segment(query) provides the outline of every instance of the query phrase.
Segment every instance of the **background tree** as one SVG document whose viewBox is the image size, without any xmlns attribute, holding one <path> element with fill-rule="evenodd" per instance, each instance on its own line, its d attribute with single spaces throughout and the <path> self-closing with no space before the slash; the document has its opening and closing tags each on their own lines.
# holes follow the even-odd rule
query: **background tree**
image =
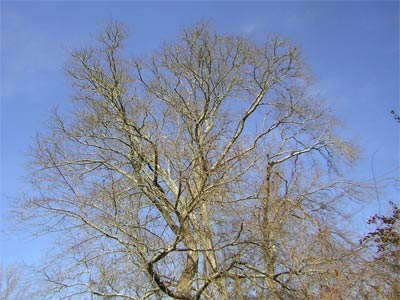
<svg viewBox="0 0 400 300">
<path fill-rule="evenodd" d="M 379 280 L 376 282 L 372 281 L 376 289 L 380 291 L 381 296 L 390 299 L 397 299 L 400 292 L 400 210 L 396 204 L 390 201 L 389 203 L 392 209 L 392 213 L 388 216 L 376 214 L 370 217 L 367 223 L 376 227 L 374 231 L 369 232 L 360 242 L 374 247 L 372 263 L 369 264 L 374 268 L 373 273 L 378 274 Z M 400 124 L 400 118 L 393 109 L 390 113 L 391 113 L 396 121 Z"/>
<path fill-rule="evenodd" d="M 162 50 L 147 58 L 128 59 L 121 52 L 125 34 L 122 26 L 110 25 L 101 36 L 98 46 L 73 52 L 69 72 L 75 92 L 73 99 L 74 109 L 66 116 L 55 113 L 47 133 L 38 137 L 34 152 L 32 181 L 35 191 L 21 206 L 20 217 L 37 223 L 41 232 L 60 232 L 59 250 L 42 271 L 50 289 L 47 297 L 61 299 L 355 299 L 363 287 L 373 294 L 357 274 L 363 261 L 357 258 L 360 250 L 346 236 L 340 225 L 347 205 L 362 195 L 361 187 L 342 176 L 340 171 L 357 156 L 354 147 L 335 133 L 337 122 L 321 101 L 309 92 L 310 76 L 302 61 L 299 49 L 278 37 L 272 37 L 260 45 L 242 37 L 216 35 L 205 24 L 186 30 L 175 44 L 166 44 Z"/>
<path fill-rule="evenodd" d="M 392 202 L 389 203 L 392 207 L 392 212 L 390 216 L 378 215 L 376 214 L 368 219 L 368 224 L 372 224 L 376 226 L 375 230 L 369 233 L 362 239 L 361 243 L 369 243 L 376 247 L 376 254 L 373 261 L 373 265 L 375 269 L 375 273 L 379 274 L 382 279 L 377 282 L 381 286 L 382 294 L 390 299 L 396 299 L 400 292 L 400 214 L 400 210 L 397 205 Z"/>
<path fill-rule="evenodd" d="M 9 300 L 34 299 L 33 288 L 28 280 L 27 275 L 23 267 L 14 265 L 6 266 L 0 265 L 0 300 Z"/>
</svg>

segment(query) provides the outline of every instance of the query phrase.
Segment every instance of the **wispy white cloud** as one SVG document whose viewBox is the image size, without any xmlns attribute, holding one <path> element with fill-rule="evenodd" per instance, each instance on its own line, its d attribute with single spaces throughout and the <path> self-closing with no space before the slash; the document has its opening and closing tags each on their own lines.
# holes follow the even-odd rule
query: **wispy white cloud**
<svg viewBox="0 0 400 300">
<path fill-rule="evenodd" d="M 249 22 L 245 22 L 245 23 L 241 25 L 241 32 L 242 32 L 247 35 L 251 35 L 252 34 L 260 28 L 260 24 L 257 22 L 251 21 Z"/>
</svg>

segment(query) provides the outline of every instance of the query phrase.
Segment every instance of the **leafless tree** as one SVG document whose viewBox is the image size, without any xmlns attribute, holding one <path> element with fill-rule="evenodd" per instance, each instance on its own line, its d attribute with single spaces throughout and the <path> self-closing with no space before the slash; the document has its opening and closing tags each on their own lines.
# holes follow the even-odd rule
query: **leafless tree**
<svg viewBox="0 0 400 300">
<path fill-rule="evenodd" d="M 72 61 L 68 70 L 75 91 L 72 111 L 64 117 L 56 112 L 47 132 L 38 137 L 34 152 L 32 181 L 35 191 L 26 198 L 20 210 L 22 219 L 36 222 L 42 232 L 58 232 L 61 238 L 57 253 L 42 270 L 50 288 L 49 296 L 62 299 L 351 299 L 364 284 L 350 286 L 359 270 L 355 264 L 360 251 L 345 235 L 340 223 L 349 203 L 361 196 L 362 188 L 345 178 L 341 171 L 357 156 L 355 148 L 336 134 L 337 121 L 319 98 L 310 92 L 310 76 L 302 61 L 299 49 L 279 37 L 271 37 L 264 43 L 256 43 L 242 37 L 215 34 L 205 24 L 186 30 L 175 43 L 165 45 L 161 51 L 144 58 L 128 58 L 123 55 L 124 30 L 121 26 L 113 25 L 106 28 L 95 47 L 72 52 Z"/>
<path fill-rule="evenodd" d="M 34 295 L 31 292 L 32 288 L 27 278 L 23 268 L 19 266 L 14 265 L 6 266 L 0 265 L 0 300 L 14 300 L 29 299 L 29 297 Z"/>
</svg>

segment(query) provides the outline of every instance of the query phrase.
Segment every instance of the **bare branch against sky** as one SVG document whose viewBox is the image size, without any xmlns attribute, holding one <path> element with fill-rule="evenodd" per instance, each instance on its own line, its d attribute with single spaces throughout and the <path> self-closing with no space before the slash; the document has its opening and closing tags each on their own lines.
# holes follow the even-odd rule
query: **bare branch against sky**
<svg viewBox="0 0 400 300">
<path fill-rule="evenodd" d="M 36 241 L 45 245 L 21 247 L 20 235 L 12 230 L 3 238 L 1 292 L 2 299 L 82 299 L 260 299 L 395 299 L 399 291 L 399 230 L 394 179 L 399 170 L 396 136 L 398 125 L 389 114 L 390 110 L 398 111 L 397 101 L 398 57 L 398 18 L 393 17 L 393 4 L 294 3 L 208 4 L 121 3 L 115 6 L 102 1 L 97 8 L 81 3 L 2 4 L 2 110 L 2 205 L 2 213 L 12 206 L 15 212 L 7 222 L 20 224 L 26 235 L 50 236 Z M 20 162 L 26 162 L 28 143 L 32 148 L 23 186 L 17 184 Z M 37 272 L 7 266 L 19 260 L 27 260 L 35 265 Z M 378 226 L 369 230 L 366 220 L 377 211 L 376 196 L 384 209 L 369 222 Z M 125 24 L 111 21 L 98 32 L 108 12 Z M 371 181 L 370 156 L 374 158 L 373 177 Z M 384 210 L 392 199 L 393 214 Z M 67 80 L 60 78 L 63 63 Z M 344 119 L 348 129 L 344 129 L 339 119 Z M 46 116 L 54 105 L 51 120 Z M 200 18 L 212 21 L 196 23 Z M 50 253 L 38 255 L 45 248 Z"/>
</svg>

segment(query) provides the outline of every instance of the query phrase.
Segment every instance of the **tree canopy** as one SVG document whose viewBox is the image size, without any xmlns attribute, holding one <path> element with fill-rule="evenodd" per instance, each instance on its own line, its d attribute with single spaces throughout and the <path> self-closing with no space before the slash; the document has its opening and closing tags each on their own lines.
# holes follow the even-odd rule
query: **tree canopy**
<svg viewBox="0 0 400 300">
<path fill-rule="evenodd" d="M 346 166 L 357 157 L 357 148 L 337 134 L 338 123 L 323 102 L 310 91 L 311 77 L 302 59 L 299 48 L 275 35 L 261 44 L 243 37 L 217 34 L 204 24 L 185 30 L 176 42 L 167 44 L 159 51 L 147 57 L 128 57 L 122 48 L 127 35 L 122 26 L 113 24 L 106 28 L 94 46 L 71 52 L 71 60 L 68 70 L 74 91 L 73 108 L 69 115 L 55 112 L 47 132 L 37 137 L 32 164 L 32 184 L 35 190 L 21 205 L 20 217 L 36 224 L 40 232 L 59 232 L 60 243 L 54 257 L 43 270 L 49 299 L 222 299 L 370 299 L 389 296 L 379 290 L 383 283 L 366 262 L 362 247 L 347 237 L 341 222 L 345 216 L 346 206 L 362 196 L 363 188 L 345 176 Z M 391 281 L 385 281 L 383 287 L 390 287 Z"/>
</svg>

